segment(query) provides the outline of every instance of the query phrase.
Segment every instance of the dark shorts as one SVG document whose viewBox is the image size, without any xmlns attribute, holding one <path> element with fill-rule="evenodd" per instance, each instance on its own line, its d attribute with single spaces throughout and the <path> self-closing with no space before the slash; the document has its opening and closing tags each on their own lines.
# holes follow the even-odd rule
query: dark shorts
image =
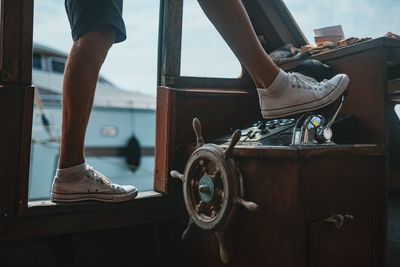
<svg viewBox="0 0 400 267">
<path fill-rule="evenodd" d="M 111 27 L 115 32 L 115 43 L 121 42 L 126 39 L 126 28 L 122 16 L 123 0 L 65 0 L 65 7 L 71 27 L 72 37 L 74 41 L 75 41 L 86 34 L 96 31 L 107 26 Z"/>
</svg>

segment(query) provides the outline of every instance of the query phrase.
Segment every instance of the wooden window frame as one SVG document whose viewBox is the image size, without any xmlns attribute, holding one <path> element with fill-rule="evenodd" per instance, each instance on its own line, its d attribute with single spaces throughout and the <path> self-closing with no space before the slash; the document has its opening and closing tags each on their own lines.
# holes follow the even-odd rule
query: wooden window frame
<svg viewBox="0 0 400 267">
<path fill-rule="evenodd" d="M 158 86 L 163 86 L 175 88 L 215 88 L 244 89 L 253 90 L 254 86 L 249 74 L 242 67 L 242 75 L 237 78 L 213 78 L 201 77 L 181 76 L 181 55 L 183 8 L 183 4 L 184 0 L 161 0 L 159 48 L 158 77 Z M 254 27 L 258 35 L 272 37 L 265 45 L 266 50 L 269 52 L 287 43 L 291 43 L 298 47 L 307 44 L 307 40 L 282 0 L 242 0 L 248 12 Z M 269 23 L 264 23 L 266 19 Z"/>
<path fill-rule="evenodd" d="M 176 126 L 173 118 L 168 115 L 171 110 L 176 110 L 174 94 L 165 89 L 172 88 L 176 90 L 199 89 L 207 92 L 223 89 L 225 93 L 249 94 L 255 91 L 255 87 L 248 73 L 243 69 L 241 78 L 222 78 L 190 77 L 181 75 L 181 53 L 183 10 L 184 0 L 161 0 L 160 15 L 160 23 L 158 57 L 158 75 L 156 141 L 156 163 L 154 189 L 159 192 L 176 192 L 176 183 L 171 181 L 169 177 L 169 171 L 175 167 L 175 137 L 173 133 Z M 265 45 L 265 49 L 269 52 L 287 43 L 291 43 L 299 47 L 308 42 L 282 0 L 242 0 L 247 10 L 257 35 L 272 37 Z M 265 23 L 266 19 L 270 23 Z"/>
<path fill-rule="evenodd" d="M 127 226 L 139 223 L 158 222 L 174 220 L 177 218 L 176 199 L 163 193 L 152 191 L 140 192 L 136 200 L 123 203 L 111 203 L 85 202 L 73 204 L 56 204 L 49 201 L 28 201 L 29 170 L 31 142 L 34 89 L 32 85 L 33 6 L 33 0 L 1 0 L 0 57 L 0 118 L 4 126 L 1 132 L 0 155 L 0 185 L 0 240 L 20 239 L 75 232 L 97 230 L 107 228 Z"/>
<path fill-rule="evenodd" d="M 34 91 L 32 84 L 33 0 L 1 0 L 0 59 L 0 118 L 4 127 L 1 132 L 0 153 L 0 217 L 0 240 L 18 238 L 23 238 L 123 226 L 136 223 L 173 220 L 178 216 L 176 209 L 178 188 L 179 184 L 170 181 L 168 170 L 173 160 L 167 156 L 174 150 L 169 147 L 173 142 L 173 136 L 169 136 L 166 125 L 157 125 L 156 162 L 154 188 L 153 192 L 140 193 L 138 199 L 130 202 L 116 204 L 94 203 L 82 203 L 63 205 L 52 203 L 48 201 L 28 202 L 29 171 Z M 245 71 L 239 79 L 186 77 L 180 76 L 183 5 L 183 0 L 160 0 L 160 14 L 158 60 L 158 78 L 157 85 L 179 88 L 229 88 L 235 90 L 248 90 L 254 87 L 249 76 Z M 284 10 L 281 0 L 242 0 L 248 10 L 257 9 L 262 13 L 249 14 L 258 33 L 275 36 L 268 45 L 268 51 L 289 41 L 297 45 L 306 42 L 304 36 L 297 34 L 292 35 L 291 30 L 300 31 L 289 13 Z M 266 18 L 275 23 L 263 29 L 259 22 Z M 166 95 L 157 95 L 158 106 L 165 100 Z M 168 123 L 168 118 L 162 118 L 169 128 L 174 126 Z M 157 109 L 157 117 L 162 116 L 162 110 Z"/>
</svg>

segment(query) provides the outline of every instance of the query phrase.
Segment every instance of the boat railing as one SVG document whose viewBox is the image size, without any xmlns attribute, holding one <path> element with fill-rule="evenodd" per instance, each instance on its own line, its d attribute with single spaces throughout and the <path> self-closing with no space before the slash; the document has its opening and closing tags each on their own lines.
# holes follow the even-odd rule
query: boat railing
<svg viewBox="0 0 400 267">
<path fill-rule="evenodd" d="M 100 107 L 120 108 L 141 109 L 147 109 L 154 110 L 156 106 L 156 102 L 147 100 L 137 100 L 137 101 L 130 99 L 123 99 L 118 97 L 114 97 L 96 96 L 94 105 Z M 61 103 L 62 99 L 62 95 L 56 94 L 45 94 L 47 95 L 42 94 L 40 97 L 42 101 L 48 104 L 56 104 Z"/>
</svg>

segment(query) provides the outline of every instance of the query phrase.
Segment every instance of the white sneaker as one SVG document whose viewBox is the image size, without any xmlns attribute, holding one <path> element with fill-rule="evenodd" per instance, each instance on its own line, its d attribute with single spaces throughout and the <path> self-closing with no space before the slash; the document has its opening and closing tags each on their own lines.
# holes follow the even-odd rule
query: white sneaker
<svg viewBox="0 0 400 267">
<path fill-rule="evenodd" d="M 105 176 L 88 165 L 87 164 L 83 171 L 82 171 L 69 174 L 60 178 L 56 176 L 53 181 L 51 197 L 52 201 L 57 202 L 73 202 L 89 200 L 93 200 L 107 202 L 121 202 L 131 200 L 137 196 L 138 191 L 133 185 L 127 185 L 121 186 L 113 183 Z"/>
<path fill-rule="evenodd" d="M 339 74 L 329 80 L 318 82 L 314 79 L 298 73 L 287 73 L 281 69 L 278 75 L 270 87 L 265 89 L 258 88 L 258 90 L 260 105 L 263 117 L 267 119 L 282 117 L 286 117 L 295 114 L 316 110 L 331 104 L 343 94 L 349 83 L 350 79 L 346 74 Z"/>
</svg>

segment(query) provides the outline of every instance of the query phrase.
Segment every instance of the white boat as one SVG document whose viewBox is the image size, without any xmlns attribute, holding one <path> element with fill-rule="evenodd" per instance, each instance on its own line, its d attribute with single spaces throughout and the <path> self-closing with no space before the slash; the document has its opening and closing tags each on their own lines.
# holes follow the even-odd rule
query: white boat
<svg viewBox="0 0 400 267">
<path fill-rule="evenodd" d="M 155 131 L 155 115 L 156 97 L 137 92 L 132 92 L 119 88 L 100 75 L 97 86 L 94 104 L 90 119 L 85 142 L 87 162 L 119 184 L 134 184 L 140 190 L 151 190 L 153 182 Z M 29 200 L 49 199 L 51 183 L 58 163 L 61 125 L 61 99 L 63 75 L 67 54 L 40 44 L 34 44 L 33 55 L 33 67 L 32 74 L 33 83 L 36 88 L 33 121 L 30 173 Z"/>
</svg>

